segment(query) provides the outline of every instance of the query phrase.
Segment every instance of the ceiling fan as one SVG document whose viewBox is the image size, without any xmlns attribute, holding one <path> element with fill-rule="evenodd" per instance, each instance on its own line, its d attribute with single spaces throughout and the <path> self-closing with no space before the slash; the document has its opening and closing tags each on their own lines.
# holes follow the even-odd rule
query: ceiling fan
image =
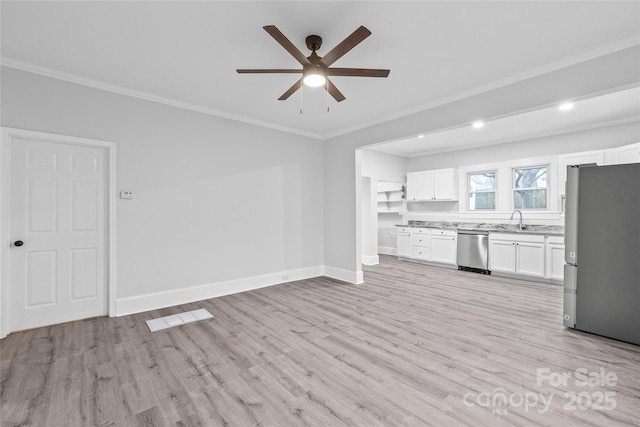
<svg viewBox="0 0 640 427">
<path fill-rule="evenodd" d="M 308 86 L 315 87 L 323 86 L 332 97 L 338 102 L 342 101 L 346 98 L 328 78 L 330 76 L 377 77 L 388 77 L 390 70 L 386 69 L 344 68 L 330 68 L 332 64 L 360 43 L 372 33 L 362 25 L 323 57 L 318 56 L 316 51 L 320 49 L 322 42 L 322 37 L 315 35 L 306 36 L 306 45 L 312 52 L 310 56 L 306 57 L 273 25 L 262 27 L 302 65 L 302 69 L 237 69 L 237 73 L 287 73 L 294 74 L 301 73 L 302 77 L 280 96 L 279 100 L 286 100 L 301 87 L 303 83 Z"/>
</svg>

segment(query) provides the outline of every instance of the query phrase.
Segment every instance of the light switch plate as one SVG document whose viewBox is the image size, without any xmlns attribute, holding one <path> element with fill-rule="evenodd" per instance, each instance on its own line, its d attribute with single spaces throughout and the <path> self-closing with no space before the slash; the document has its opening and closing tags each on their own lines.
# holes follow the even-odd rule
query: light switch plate
<svg viewBox="0 0 640 427">
<path fill-rule="evenodd" d="M 123 199 L 129 199 L 127 200 L 133 199 L 133 192 L 129 191 L 121 191 L 120 194 L 120 198 Z"/>
</svg>

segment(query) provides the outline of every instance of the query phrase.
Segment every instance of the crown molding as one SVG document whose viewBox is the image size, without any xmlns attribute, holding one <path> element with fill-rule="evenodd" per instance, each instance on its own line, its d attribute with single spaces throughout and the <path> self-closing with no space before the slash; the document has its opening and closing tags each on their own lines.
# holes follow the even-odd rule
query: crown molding
<svg viewBox="0 0 640 427">
<path fill-rule="evenodd" d="M 87 78 L 77 75 L 56 70 L 26 62 L 6 57 L 0 57 L 0 65 L 7 67 L 40 75 L 96 89 L 166 105 L 213 116 L 245 123 L 270 129 L 303 136 L 321 140 L 323 139 L 323 135 L 303 131 L 293 128 L 286 127 L 267 122 L 257 120 L 242 116 L 232 114 L 202 106 L 181 101 L 127 88 Z"/>
</svg>

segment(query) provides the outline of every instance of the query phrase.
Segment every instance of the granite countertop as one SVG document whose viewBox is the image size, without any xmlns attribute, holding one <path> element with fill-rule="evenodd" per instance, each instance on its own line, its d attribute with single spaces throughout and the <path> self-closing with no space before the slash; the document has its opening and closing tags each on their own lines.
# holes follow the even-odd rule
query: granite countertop
<svg viewBox="0 0 640 427">
<path fill-rule="evenodd" d="M 424 228 L 432 228 L 458 230 L 499 232 L 514 233 L 540 234 L 547 235 L 555 235 L 560 236 L 564 235 L 564 227 L 556 225 L 545 225 L 523 224 L 523 230 L 519 229 L 517 224 L 479 223 L 450 222 L 430 221 L 420 221 L 410 220 L 408 224 L 401 224 L 396 226 L 401 227 Z"/>
</svg>

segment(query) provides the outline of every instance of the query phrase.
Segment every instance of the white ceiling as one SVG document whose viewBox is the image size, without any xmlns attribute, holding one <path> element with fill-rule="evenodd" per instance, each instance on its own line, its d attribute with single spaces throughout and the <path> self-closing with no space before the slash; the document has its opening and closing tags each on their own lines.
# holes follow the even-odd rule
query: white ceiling
<svg viewBox="0 0 640 427">
<path fill-rule="evenodd" d="M 180 1 L 40 2 L 3 0 L 1 4 L 2 64 L 209 113 L 319 138 L 327 138 L 424 109 L 442 102 L 640 43 L 640 2 L 632 1 L 509 1 L 423 1 L 259 2 Z M 295 82 L 297 75 L 237 75 L 235 68 L 295 68 L 298 63 L 261 28 L 273 23 L 305 54 L 304 37 L 316 33 L 324 38 L 322 56 L 362 24 L 374 33 L 333 65 L 340 67 L 390 68 L 388 79 L 340 77 L 332 79 L 347 99 L 339 104 L 325 96 L 323 89 L 306 89 L 283 102 L 276 99 Z M 304 114 L 299 112 L 302 101 Z"/>
<path fill-rule="evenodd" d="M 463 126 L 430 134 L 414 135 L 408 138 L 367 147 L 374 150 L 405 157 L 413 157 L 423 155 L 516 141 L 551 135 L 628 122 L 638 122 L 640 118 L 640 88 L 634 88 L 574 102 L 574 108 L 568 111 L 559 111 L 559 104 L 542 109 L 485 122 L 485 126 L 479 129 L 472 128 L 472 122 Z"/>
</svg>

